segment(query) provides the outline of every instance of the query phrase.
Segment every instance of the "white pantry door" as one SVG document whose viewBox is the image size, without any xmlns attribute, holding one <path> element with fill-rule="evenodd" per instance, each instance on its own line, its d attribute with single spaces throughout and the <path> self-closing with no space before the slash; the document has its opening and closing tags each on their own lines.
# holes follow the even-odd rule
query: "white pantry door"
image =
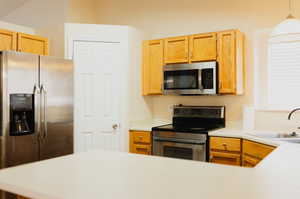
<svg viewBox="0 0 300 199">
<path fill-rule="evenodd" d="M 73 57 L 75 68 L 75 142 L 75 152 L 81 152 L 93 149 L 116 150 L 120 150 L 120 99 L 121 88 L 120 84 L 122 83 L 120 73 L 122 65 L 122 60 L 118 56 L 121 52 L 120 42 L 87 41 L 85 40 L 74 40 L 73 45 Z"/>
</svg>

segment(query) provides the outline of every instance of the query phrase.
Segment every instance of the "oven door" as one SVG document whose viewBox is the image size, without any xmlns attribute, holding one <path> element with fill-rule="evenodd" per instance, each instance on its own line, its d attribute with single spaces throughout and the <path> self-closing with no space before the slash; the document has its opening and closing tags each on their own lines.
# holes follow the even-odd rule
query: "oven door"
<svg viewBox="0 0 300 199">
<path fill-rule="evenodd" d="M 159 138 L 155 137 L 157 138 L 153 138 L 153 155 L 175 158 L 191 160 L 202 161 L 206 161 L 206 143 L 190 141 L 190 140 L 179 139 L 167 138 Z"/>
</svg>

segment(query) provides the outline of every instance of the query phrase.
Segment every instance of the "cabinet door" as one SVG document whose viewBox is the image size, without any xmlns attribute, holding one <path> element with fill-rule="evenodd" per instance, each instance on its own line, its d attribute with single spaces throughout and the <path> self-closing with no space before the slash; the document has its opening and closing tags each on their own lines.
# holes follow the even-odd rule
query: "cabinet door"
<svg viewBox="0 0 300 199">
<path fill-rule="evenodd" d="M 143 95 L 150 95 L 161 94 L 162 92 L 163 70 L 163 40 L 153 40 L 151 41 L 144 41 L 143 46 Z"/>
<path fill-rule="evenodd" d="M 243 140 L 243 154 L 251 156 L 259 159 L 263 159 L 275 149 L 275 147 L 269 146 L 264 144 L 258 143 L 251 141 L 247 140 Z"/>
<path fill-rule="evenodd" d="M 221 164 L 232 165 L 240 166 L 241 164 L 241 156 L 240 154 L 228 153 L 218 152 L 214 152 L 210 151 L 210 162 L 215 163 Z"/>
<path fill-rule="evenodd" d="M 47 55 L 49 54 L 48 45 L 48 39 L 46 38 L 41 37 L 27 34 L 22 33 L 18 33 L 18 40 L 17 44 L 18 48 L 18 51 L 23 52 L 42 55 Z"/>
<path fill-rule="evenodd" d="M 17 199 L 29 199 L 31 198 L 27 198 L 22 196 L 17 196 Z"/>
<path fill-rule="evenodd" d="M 218 35 L 218 53 L 219 75 L 219 93 L 222 94 L 235 94 L 236 92 L 236 48 L 235 31 L 226 31 L 224 32 L 219 32 Z"/>
<path fill-rule="evenodd" d="M 17 35 L 16 33 L 11 31 L 5 30 L 0 29 L 0 51 L 11 50 L 16 50 L 17 48 Z"/>
<path fill-rule="evenodd" d="M 188 58 L 189 50 L 188 48 L 189 44 L 188 36 L 183 36 L 181 37 L 177 37 L 169 38 L 165 39 L 164 56 L 164 60 L 165 64 L 180 63 L 188 63 L 189 59 Z"/>
<path fill-rule="evenodd" d="M 251 168 L 256 166 L 260 161 L 260 159 L 259 159 L 245 155 L 243 155 L 242 160 L 242 166 L 245 167 L 249 167 Z"/>
<path fill-rule="evenodd" d="M 190 36 L 189 46 L 190 56 L 190 62 L 206 61 L 215 60 L 216 60 L 217 56 L 217 40 L 216 33 L 210 33 L 206 34 L 199 34 Z"/>
</svg>

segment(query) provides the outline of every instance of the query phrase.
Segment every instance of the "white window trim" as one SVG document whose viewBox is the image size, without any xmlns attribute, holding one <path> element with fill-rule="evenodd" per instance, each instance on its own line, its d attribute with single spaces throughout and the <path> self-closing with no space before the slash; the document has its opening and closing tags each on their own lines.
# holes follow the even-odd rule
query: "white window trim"
<svg viewBox="0 0 300 199">
<path fill-rule="evenodd" d="M 292 109 L 297 106 L 289 106 L 283 107 L 273 106 L 268 103 L 268 82 L 269 84 L 268 77 L 268 44 L 270 41 L 275 42 L 280 38 L 269 38 L 272 31 L 272 27 L 268 29 L 264 29 L 254 32 L 253 36 L 254 40 L 253 45 L 254 69 L 254 91 L 253 89 L 254 97 L 254 110 L 258 111 L 267 112 L 288 112 Z M 300 42 L 300 35 L 299 40 Z"/>
</svg>

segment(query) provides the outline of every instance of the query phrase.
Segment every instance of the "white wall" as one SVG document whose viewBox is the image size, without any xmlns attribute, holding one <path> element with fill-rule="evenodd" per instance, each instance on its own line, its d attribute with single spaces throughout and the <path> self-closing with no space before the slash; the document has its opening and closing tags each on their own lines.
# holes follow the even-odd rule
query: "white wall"
<svg viewBox="0 0 300 199">
<path fill-rule="evenodd" d="M 166 96 L 150 97 L 144 98 L 153 100 L 152 114 L 155 118 L 170 119 L 171 113 L 169 110 L 170 105 L 178 103 L 197 105 L 226 105 L 227 109 L 227 120 L 231 123 L 241 127 L 244 106 L 254 106 L 254 54 L 253 49 L 255 32 L 264 29 L 269 29 L 273 27 L 283 20 L 288 14 L 288 0 L 253 0 L 249 1 L 237 0 L 184 0 L 164 0 L 166 1 L 156 0 L 149 1 L 145 0 L 98 0 L 98 23 L 111 24 L 131 25 L 151 35 L 149 38 L 157 38 L 189 34 L 194 33 L 206 32 L 237 28 L 246 34 L 246 92 L 244 96 L 224 96 L 178 97 Z M 287 112 L 269 113 L 260 111 L 258 117 L 261 121 L 256 123 L 259 128 L 275 127 L 280 128 L 282 122 L 277 121 L 286 121 Z M 295 17 L 300 17 L 300 3 L 294 0 L 293 10 Z M 283 126 L 295 126 L 295 122 L 292 124 L 289 122 Z M 262 69 L 265 65 L 261 65 Z M 273 123 L 267 121 L 274 121 Z"/>
<path fill-rule="evenodd" d="M 29 34 L 35 34 L 35 30 L 32 28 L 24 26 L 14 24 L 5 22 L 4 21 L 0 21 L 0 28 L 2 29 L 13 30 L 11 31 L 21 32 Z"/>
<path fill-rule="evenodd" d="M 25 0 L 27 1 L 22 1 L 22 3 L 18 5 L 15 5 L 16 7 L 6 14 L 1 16 L 0 19 L 7 22 L 21 25 L 34 28 L 36 34 L 49 38 L 49 47 L 50 55 L 55 56 L 63 56 L 64 50 L 64 24 L 67 16 L 68 0 L 53 0 L 49 1 L 45 0 Z"/>
<path fill-rule="evenodd" d="M 97 23 L 97 9 L 98 11 L 96 4 L 97 6 L 97 0 L 69 0 L 68 10 L 67 21 L 69 23 L 84 23 L 93 24 Z"/>
<path fill-rule="evenodd" d="M 148 120 L 152 119 L 153 100 L 150 98 L 146 98 L 142 96 L 142 66 L 141 68 L 142 62 L 142 46 L 141 44 L 143 40 L 148 37 L 146 34 L 139 30 L 131 28 L 130 37 L 129 39 L 131 48 L 130 52 L 131 62 L 129 65 L 130 67 L 130 73 L 129 80 L 130 78 L 129 89 L 130 110 L 129 119 L 131 121 L 144 120 Z"/>
</svg>

